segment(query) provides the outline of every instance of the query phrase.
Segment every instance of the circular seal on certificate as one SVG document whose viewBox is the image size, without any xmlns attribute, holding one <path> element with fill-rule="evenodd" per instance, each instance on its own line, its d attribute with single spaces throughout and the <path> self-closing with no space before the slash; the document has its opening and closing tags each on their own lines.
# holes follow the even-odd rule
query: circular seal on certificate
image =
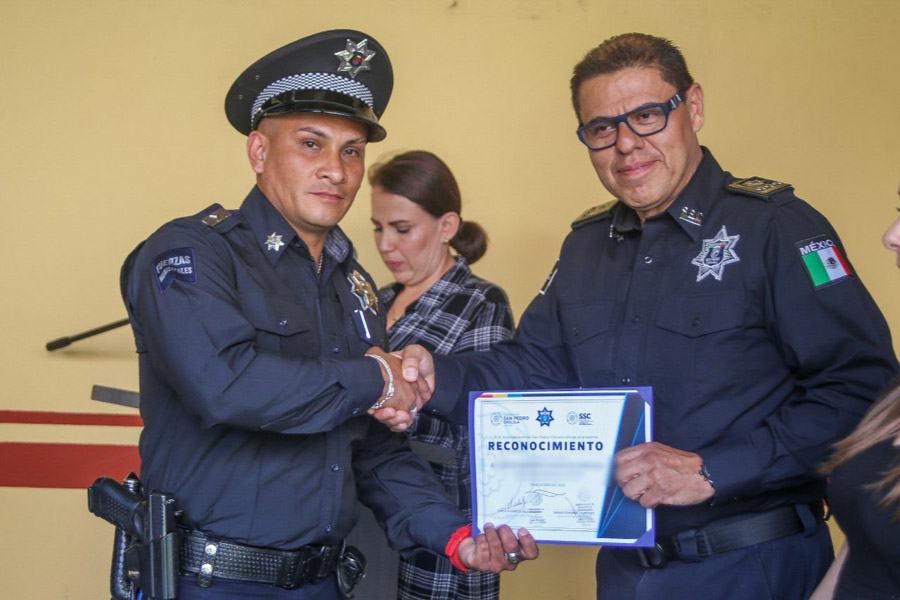
<svg viewBox="0 0 900 600">
<path fill-rule="evenodd" d="M 524 494 L 524 499 L 526 503 L 536 506 L 540 505 L 542 502 L 542 498 L 540 494 L 531 491 Z"/>
</svg>

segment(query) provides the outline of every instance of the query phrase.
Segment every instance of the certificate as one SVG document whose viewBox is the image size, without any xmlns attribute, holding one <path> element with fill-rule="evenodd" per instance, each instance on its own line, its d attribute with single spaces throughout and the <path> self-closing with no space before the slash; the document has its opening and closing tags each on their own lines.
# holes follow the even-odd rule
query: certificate
<svg viewBox="0 0 900 600">
<path fill-rule="evenodd" d="M 654 512 L 625 497 L 613 476 L 613 456 L 620 449 L 652 440 L 652 391 L 650 387 L 511 392 L 473 392 L 470 396 L 469 416 L 474 530 L 482 531 L 485 523 L 508 524 L 514 530 L 525 526 L 539 542 L 649 547 L 654 545 Z"/>
</svg>

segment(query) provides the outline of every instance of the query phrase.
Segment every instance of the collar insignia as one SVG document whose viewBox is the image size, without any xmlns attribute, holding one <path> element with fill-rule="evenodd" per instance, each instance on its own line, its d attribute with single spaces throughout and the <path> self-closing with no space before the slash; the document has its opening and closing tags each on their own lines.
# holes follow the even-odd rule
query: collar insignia
<svg viewBox="0 0 900 600">
<path fill-rule="evenodd" d="M 679 219 L 696 226 L 700 226 L 702 222 L 704 214 L 700 212 L 695 209 L 690 209 L 687 207 L 682 207 L 679 217 Z"/>
<path fill-rule="evenodd" d="M 697 277 L 697 283 L 711 274 L 718 281 L 722 280 L 725 266 L 732 263 L 740 262 L 740 259 L 734 250 L 734 247 L 740 239 L 740 235 L 729 236 L 724 224 L 714 238 L 703 240 L 700 253 L 690 262 L 700 268 Z"/>
<path fill-rule="evenodd" d="M 370 62 L 377 52 L 367 49 L 368 40 L 366 38 L 357 44 L 347 38 L 345 49 L 334 54 L 341 62 L 336 72 L 345 72 L 355 79 L 359 72 L 370 70 Z"/>
<path fill-rule="evenodd" d="M 371 285 L 359 271 L 355 270 L 346 278 L 350 284 L 353 295 L 358 299 L 363 310 L 369 309 L 375 314 L 377 314 L 378 306 L 378 299 Z"/>
<path fill-rule="evenodd" d="M 285 244 L 282 240 L 282 235 L 273 232 L 267 236 L 266 243 L 267 250 L 272 251 L 279 251 Z"/>
</svg>

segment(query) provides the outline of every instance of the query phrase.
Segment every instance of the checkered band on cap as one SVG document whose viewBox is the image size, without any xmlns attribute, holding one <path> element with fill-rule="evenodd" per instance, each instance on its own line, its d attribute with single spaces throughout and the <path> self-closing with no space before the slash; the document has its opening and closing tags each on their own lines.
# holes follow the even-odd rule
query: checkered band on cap
<svg viewBox="0 0 900 600">
<path fill-rule="evenodd" d="M 327 73 L 305 73 L 290 76 L 277 80 L 264 88 L 253 103 L 250 114 L 251 125 L 256 113 L 266 101 L 282 93 L 295 90 L 314 89 L 331 91 L 353 97 L 365 103 L 374 110 L 374 101 L 372 93 L 365 85 L 349 78 Z"/>
</svg>

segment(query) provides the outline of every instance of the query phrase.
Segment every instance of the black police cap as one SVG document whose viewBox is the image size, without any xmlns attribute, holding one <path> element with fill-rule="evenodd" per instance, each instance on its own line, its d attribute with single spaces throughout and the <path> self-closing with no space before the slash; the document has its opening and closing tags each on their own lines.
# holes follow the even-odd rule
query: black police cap
<svg viewBox="0 0 900 600">
<path fill-rule="evenodd" d="M 340 116 L 363 122 L 368 128 L 368 141 L 375 142 L 384 139 L 387 134 L 379 122 L 389 100 L 393 85 L 393 74 L 390 61 L 384 48 L 372 37 L 359 31 L 346 29 L 326 31 L 297 40 L 262 57 L 244 71 L 236 80 L 226 96 L 225 109 L 229 122 L 245 136 L 256 129 L 263 117 L 300 112 L 320 113 Z"/>
</svg>

